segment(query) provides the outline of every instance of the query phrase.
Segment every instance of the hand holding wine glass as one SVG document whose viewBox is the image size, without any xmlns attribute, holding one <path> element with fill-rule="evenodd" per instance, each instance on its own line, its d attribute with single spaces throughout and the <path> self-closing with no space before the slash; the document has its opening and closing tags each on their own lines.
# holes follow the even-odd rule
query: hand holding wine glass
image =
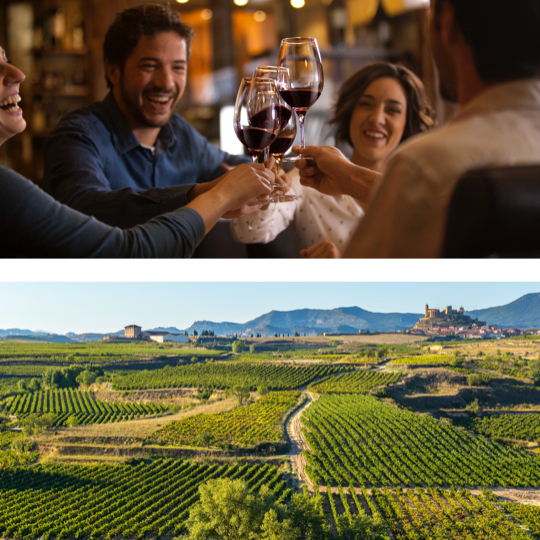
<svg viewBox="0 0 540 540">
<path fill-rule="evenodd" d="M 288 83 L 283 81 L 277 81 L 277 85 L 280 95 L 297 113 L 300 126 L 301 146 L 305 147 L 304 121 L 307 110 L 315 103 L 322 93 L 324 82 L 324 78 L 320 53 L 316 38 L 293 37 L 282 40 L 280 50 L 278 65 L 288 69 L 289 78 Z"/>
</svg>

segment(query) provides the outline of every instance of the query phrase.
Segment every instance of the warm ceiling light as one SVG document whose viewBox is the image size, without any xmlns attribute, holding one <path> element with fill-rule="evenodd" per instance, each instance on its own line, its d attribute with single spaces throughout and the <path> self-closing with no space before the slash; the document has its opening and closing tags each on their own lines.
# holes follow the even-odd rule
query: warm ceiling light
<svg viewBox="0 0 540 540">
<path fill-rule="evenodd" d="M 179 3 L 186 3 L 189 1 L 187 0 L 175 0 Z"/>
<path fill-rule="evenodd" d="M 267 17 L 266 13 L 263 11 L 256 11 L 253 16 L 256 22 L 263 22 Z"/>
<path fill-rule="evenodd" d="M 304 7 L 305 3 L 305 0 L 291 0 L 290 2 L 291 6 L 298 9 Z"/>
<path fill-rule="evenodd" d="M 208 20 L 212 18 L 213 14 L 212 10 L 208 9 L 204 9 L 201 13 L 201 18 L 205 20 Z"/>
<path fill-rule="evenodd" d="M 248 2 L 248 0 L 234 0 L 235 5 L 240 6 L 245 6 Z"/>
</svg>

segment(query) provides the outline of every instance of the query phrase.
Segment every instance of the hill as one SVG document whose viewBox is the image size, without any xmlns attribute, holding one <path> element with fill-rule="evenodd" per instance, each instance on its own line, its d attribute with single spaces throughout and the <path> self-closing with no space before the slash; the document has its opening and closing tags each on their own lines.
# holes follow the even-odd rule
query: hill
<svg viewBox="0 0 540 540">
<path fill-rule="evenodd" d="M 355 333 L 362 329 L 388 331 L 411 328 L 422 315 L 407 313 L 373 313 L 358 307 L 344 307 L 331 310 L 304 309 L 289 311 L 272 311 L 243 324 L 227 322 L 219 323 L 208 321 L 197 321 L 187 329 L 190 334 L 195 329 L 199 332 L 203 330 L 212 330 L 217 334 L 246 333 L 259 333 L 264 336 L 270 336 L 276 333 L 295 333 L 311 335 L 326 332 L 332 332 Z"/>
<path fill-rule="evenodd" d="M 540 328 L 540 293 L 530 293 L 506 305 L 484 309 L 471 311 L 467 311 L 466 314 L 486 322 L 491 325 L 496 325 L 502 328 L 510 328 L 514 327 L 521 328 Z"/>
</svg>

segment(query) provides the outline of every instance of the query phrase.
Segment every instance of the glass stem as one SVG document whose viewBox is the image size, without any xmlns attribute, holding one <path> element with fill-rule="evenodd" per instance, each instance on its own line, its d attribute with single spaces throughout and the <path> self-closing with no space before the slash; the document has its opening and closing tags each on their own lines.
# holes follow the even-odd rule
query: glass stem
<svg viewBox="0 0 540 540">
<path fill-rule="evenodd" d="M 301 146 L 301 147 L 305 147 L 304 123 L 305 118 L 305 114 L 306 113 L 297 111 L 298 121 L 300 125 Z"/>
<path fill-rule="evenodd" d="M 266 146 L 264 150 L 264 162 L 267 163 L 268 163 L 269 157 L 270 156 L 269 151 L 269 146 Z"/>
</svg>

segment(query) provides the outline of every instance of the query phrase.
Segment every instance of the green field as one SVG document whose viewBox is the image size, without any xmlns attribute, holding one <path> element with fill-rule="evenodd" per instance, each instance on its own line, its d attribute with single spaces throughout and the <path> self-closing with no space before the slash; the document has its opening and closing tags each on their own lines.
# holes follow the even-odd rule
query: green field
<svg viewBox="0 0 540 540">
<path fill-rule="evenodd" d="M 413 356 L 392 360 L 389 364 L 390 366 L 399 365 L 441 365 L 450 364 L 454 357 L 450 355 L 426 355 L 422 356 Z"/>
<path fill-rule="evenodd" d="M 309 389 L 315 392 L 323 394 L 330 393 L 357 393 L 364 394 L 376 387 L 386 386 L 397 382 L 400 377 L 400 373 L 373 371 L 357 371 L 357 372 L 341 374 L 336 376 L 331 376 L 319 382 L 310 385 Z"/>
<path fill-rule="evenodd" d="M 516 510 L 512 511 L 490 500 L 494 498 L 491 494 L 474 496 L 469 491 L 462 489 L 445 490 L 438 488 L 395 489 L 391 490 L 387 488 L 366 490 L 364 487 L 359 493 L 340 486 L 338 494 L 328 491 L 324 494 L 335 520 L 341 515 L 352 516 L 359 514 L 376 515 L 381 516 L 386 522 L 395 540 L 531 540 L 538 529 L 526 515 L 517 515 L 528 511 L 526 505 L 516 505 Z M 529 513 L 538 516 L 538 508 L 534 507 Z"/>
<path fill-rule="evenodd" d="M 309 463 L 308 472 L 316 483 L 399 486 L 489 486 L 538 487 L 540 483 L 540 458 L 476 437 L 440 422 L 430 416 L 417 414 L 384 404 L 369 396 L 349 395 L 323 395 L 303 413 L 304 430 L 311 449 L 306 455 Z"/>
<path fill-rule="evenodd" d="M 168 409 L 160 404 L 149 404 L 130 402 L 109 402 L 97 400 L 92 392 L 69 389 L 64 389 L 18 394 L 7 401 L 6 410 L 11 414 L 16 415 L 18 419 L 22 419 L 31 414 L 46 414 L 53 413 L 55 417 L 53 425 L 57 426 L 65 425 L 70 417 L 76 418 L 78 424 L 103 423 L 116 422 L 140 418 L 151 415 L 162 414 Z"/>
<path fill-rule="evenodd" d="M 304 367 L 299 367 L 288 365 L 209 362 L 210 363 L 171 367 L 167 367 L 158 370 L 129 373 L 124 372 L 114 377 L 113 387 L 118 390 L 173 388 L 189 387 L 222 389 L 231 388 L 235 386 L 249 386 L 253 391 L 262 385 L 269 389 L 280 390 L 295 389 L 307 384 L 314 379 L 343 371 L 343 368 L 323 365 Z"/>
<path fill-rule="evenodd" d="M 191 506 L 199 499 L 198 486 L 213 478 L 238 478 L 246 480 L 253 490 L 258 490 L 265 483 L 278 497 L 285 498 L 290 492 L 280 471 L 269 465 L 253 464 L 210 464 L 161 459 L 146 463 L 118 466 L 102 465 L 88 466 L 41 464 L 28 469 L 0 470 L 0 537 L 28 539 L 70 538 L 94 540 L 120 537 L 140 540 L 173 533 L 177 535 L 182 532 Z"/>
<path fill-rule="evenodd" d="M 145 441 L 146 444 L 154 444 L 178 446 L 204 446 L 199 439 L 203 432 L 208 431 L 216 438 L 212 444 L 232 444 L 244 446 L 250 446 L 266 442 L 276 442 L 283 438 L 283 420 L 286 412 L 295 406 L 299 397 L 299 392 L 274 392 L 249 405 L 239 406 L 232 411 L 223 413 L 194 415 L 178 422 L 173 422 L 162 428 Z"/>
<path fill-rule="evenodd" d="M 497 437 L 531 441 L 540 440 L 540 414 L 530 413 L 526 414 L 498 414 L 486 416 L 479 418 L 460 418 L 454 420 L 454 424 L 464 427 L 469 430 L 488 437 Z"/>
</svg>

